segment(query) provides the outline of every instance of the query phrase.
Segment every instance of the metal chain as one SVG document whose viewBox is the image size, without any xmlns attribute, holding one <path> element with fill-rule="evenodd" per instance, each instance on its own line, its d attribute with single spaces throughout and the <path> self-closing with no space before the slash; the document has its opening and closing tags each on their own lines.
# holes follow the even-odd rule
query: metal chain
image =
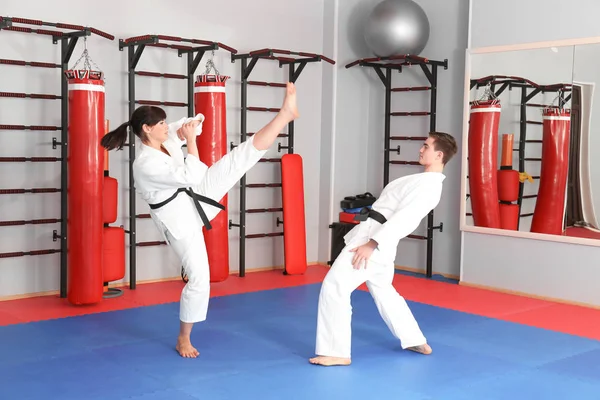
<svg viewBox="0 0 600 400">
<path fill-rule="evenodd" d="M 211 69 L 214 69 L 215 72 L 218 77 L 220 74 L 213 61 L 214 56 L 215 52 L 216 51 L 212 50 L 211 56 L 207 61 L 206 66 L 205 75 L 208 75 L 210 73 Z"/>
<path fill-rule="evenodd" d="M 84 59 L 83 68 L 85 70 L 92 70 L 92 63 L 94 67 L 95 67 L 97 71 L 101 71 L 98 65 L 93 61 L 89 55 L 89 53 L 87 47 L 87 37 L 84 37 L 84 50 L 82 54 L 78 60 L 76 62 L 71 69 L 75 70 L 77 66 L 81 61 L 83 59 Z"/>
<path fill-rule="evenodd" d="M 484 90 L 484 91 L 483 95 L 477 100 L 473 101 L 473 105 L 478 105 L 482 102 L 491 100 L 491 104 L 497 104 L 499 101 L 497 97 L 493 91 L 491 89 L 491 84 L 489 81 Z"/>
</svg>

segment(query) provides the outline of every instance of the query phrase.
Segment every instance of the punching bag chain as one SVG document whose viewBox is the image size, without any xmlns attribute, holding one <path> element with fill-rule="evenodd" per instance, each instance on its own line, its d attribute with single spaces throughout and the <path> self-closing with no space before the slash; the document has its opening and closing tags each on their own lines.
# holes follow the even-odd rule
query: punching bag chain
<svg viewBox="0 0 600 400">
<path fill-rule="evenodd" d="M 211 54 L 211 57 L 207 60 L 205 74 L 206 75 L 210 74 L 211 69 L 214 69 L 216 75 L 219 76 L 220 74 L 213 61 L 214 55 L 215 54 L 214 49 Z"/>
<path fill-rule="evenodd" d="M 84 37 L 84 50 L 82 54 L 75 64 L 75 65 L 70 69 L 75 70 L 78 64 L 83 60 L 84 60 L 83 67 L 84 70 L 92 70 L 92 64 L 97 69 L 95 70 L 100 71 L 100 69 L 98 65 L 93 61 L 89 55 L 89 53 L 87 47 L 87 39 L 88 38 Z"/>
</svg>

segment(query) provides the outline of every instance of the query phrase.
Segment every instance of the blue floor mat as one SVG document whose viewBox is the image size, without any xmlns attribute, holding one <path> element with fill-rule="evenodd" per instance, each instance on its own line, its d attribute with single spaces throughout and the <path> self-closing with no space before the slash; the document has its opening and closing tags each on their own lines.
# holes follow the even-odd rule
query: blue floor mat
<svg viewBox="0 0 600 400">
<path fill-rule="evenodd" d="M 212 298 L 208 321 L 195 327 L 191 338 L 201 353 L 199 359 L 183 359 L 176 354 L 174 346 L 178 328 L 178 303 L 167 304 L 47 321 L 0 327 L 0 396 L 3 400 L 50 399 L 153 399 L 185 400 L 204 399 L 463 399 L 594 399 L 600 392 L 600 342 L 579 337 L 473 315 L 418 303 L 409 303 L 434 352 L 430 357 L 403 351 L 380 318 L 369 294 L 358 290 L 353 295 L 353 364 L 348 367 L 327 368 L 310 365 L 306 359 L 314 355 L 317 303 L 320 284 Z"/>
</svg>

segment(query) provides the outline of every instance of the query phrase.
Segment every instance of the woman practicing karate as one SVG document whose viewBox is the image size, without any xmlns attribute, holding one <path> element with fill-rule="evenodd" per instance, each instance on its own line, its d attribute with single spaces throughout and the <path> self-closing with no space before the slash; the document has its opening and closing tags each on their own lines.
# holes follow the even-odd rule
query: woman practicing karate
<svg viewBox="0 0 600 400">
<path fill-rule="evenodd" d="M 218 203 L 224 196 L 264 155 L 286 125 L 298 117 L 295 85 L 287 83 L 286 94 L 281 109 L 272 121 L 209 168 L 199 160 L 196 136 L 201 133 L 204 116 L 199 114 L 194 118 L 184 118 L 167 126 L 165 112 L 160 108 L 152 106 L 142 106 L 135 110 L 130 120 L 104 136 L 102 146 L 109 150 L 122 148 L 127 138 L 127 127 L 131 128 L 143 144 L 133 164 L 133 171 L 136 190 L 151 208 L 151 216 L 162 234 L 180 259 L 188 279 L 180 297 L 180 330 L 176 348 L 182 357 L 195 358 L 200 354 L 192 345 L 190 338 L 193 324 L 206 320 L 210 291 L 210 273 L 207 253 L 202 230 L 204 225 L 210 230 L 210 223 L 223 207 Z M 187 142 L 187 158 L 183 154 L 181 146 Z"/>
<path fill-rule="evenodd" d="M 362 221 L 344 237 L 346 245 L 334 262 L 322 285 L 318 306 L 316 346 L 316 357 L 310 359 L 310 363 L 324 366 L 347 365 L 351 364 L 351 293 L 365 281 L 383 319 L 392 333 L 401 343 L 402 348 L 429 355 L 433 351 L 428 344 L 406 302 L 392 286 L 397 246 L 400 240 L 415 230 L 426 215 L 438 205 L 441 196 L 444 166 L 458 150 L 455 141 L 449 134 L 434 132 L 429 135 L 420 151 L 419 163 L 425 167 L 424 172 L 399 178 L 388 184 L 370 210 L 364 209 L 356 219 Z"/>
</svg>

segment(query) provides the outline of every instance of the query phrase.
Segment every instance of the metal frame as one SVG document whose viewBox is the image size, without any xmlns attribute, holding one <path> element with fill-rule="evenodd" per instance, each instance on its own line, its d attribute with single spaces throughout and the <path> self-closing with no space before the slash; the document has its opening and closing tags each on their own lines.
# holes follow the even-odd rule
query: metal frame
<svg viewBox="0 0 600 400">
<path fill-rule="evenodd" d="M 491 92 L 497 97 L 501 95 L 507 88 L 510 92 L 513 88 L 521 89 L 520 103 L 519 136 L 519 143 L 518 148 L 512 150 L 519 153 L 519 165 L 518 170 L 521 172 L 526 171 L 525 162 L 541 162 L 542 158 L 531 158 L 525 157 L 525 148 L 526 144 L 541 144 L 543 140 L 527 140 L 527 125 L 542 125 L 542 122 L 527 119 L 527 107 L 542 108 L 549 108 L 554 106 L 535 103 L 530 103 L 537 94 L 544 93 L 557 93 L 561 108 L 570 101 L 571 95 L 564 97 L 565 93 L 571 91 L 572 84 L 563 83 L 548 85 L 542 85 L 525 78 L 514 76 L 491 75 L 482 78 L 470 80 L 470 89 L 490 86 Z M 519 220 L 517 228 L 519 228 L 521 218 L 532 217 L 533 213 L 522 214 L 521 212 L 523 199 L 537 198 L 537 194 L 531 195 L 524 195 L 524 182 L 519 182 L 519 193 L 517 203 L 519 207 Z M 532 176 L 532 179 L 539 179 L 539 176 Z M 497 91 L 496 86 L 500 86 Z M 470 212 L 466 215 L 472 215 Z"/>
<path fill-rule="evenodd" d="M 358 66 L 372 68 L 377 74 L 385 87 L 385 115 L 384 136 L 385 140 L 384 157 L 384 171 L 383 184 L 384 188 L 389 182 L 389 168 L 390 164 L 403 165 L 420 165 L 418 161 L 390 161 L 390 152 L 395 151 L 399 156 L 400 152 L 400 145 L 395 149 L 391 148 L 390 141 L 401 141 L 426 140 L 428 136 L 391 136 L 391 126 L 390 117 L 405 116 L 429 116 L 429 132 L 436 131 L 437 91 L 438 73 L 438 66 L 448 70 L 448 60 L 438 61 L 412 55 L 391 55 L 393 56 L 360 59 L 346 65 L 346 69 Z M 391 94 L 398 92 L 411 92 L 414 91 L 430 91 L 430 110 L 421 112 L 391 112 Z M 402 87 L 398 88 L 392 88 L 392 71 L 402 72 L 403 67 L 409 67 L 418 64 L 431 86 Z M 434 230 L 443 231 L 443 222 L 434 227 L 434 212 L 432 209 L 427 218 L 427 236 L 415 235 L 408 235 L 409 238 L 427 241 L 426 277 L 432 278 L 433 246 L 433 238 Z"/>
<path fill-rule="evenodd" d="M 136 104 L 181 107 L 187 107 L 189 117 L 194 115 L 194 74 L 206 51 L 223 49 L 235 54 L 237 50 L 222 43 L 197 39 L 190 39 L 172 36 L 160 35 L 143 35 L 119 40 L 119 50 L 128 49 L 128 92 L 129 116 L 135 111 Z M 170 79 L 187 79 L 187 103 L 168 102 L 149 100 L 140 100 L 135 98 L 135 75 L 150 77 L 156 77 Z M 130 289 L 136 289 L 136 247 L 146 247 L 166 244 L 162 241 L 142 242 L 136 242 L 136 219 L 141 218 L 150 219 L 150 214 L 136 215 L 136 209 L 133 170 L 132 166 L 135 159 L 135 135 L 130 128 L 128 142 L 124 145 L 129 147 L 129 224 L 129 229 L 125 231 L 129 236 L 130 258 Z M 179 58 L 187 53 L 187 75 L 140 71 L 136 71 L 137 65 L 144 51 L 147 46 L 177 50 Z M 163 42 L 182 42 L 200 46 L 193 46 L 165 43 Z"/>
<path fill-rule="evenodd" d="M 327 57 L 318 54 L 278 49 L 261 49 L 244 54 L 232 54 L 231 59 L 232 63 L 241 59 L 241 143 L 254 133 L 247 133 L 247 111 L 268 112 L 279 112 L 278 108 L 248 107 L 248 86 L 261 86 L 285 88 L 287 84 L 269 82 L 249 81 L 250 76 L 259 59 L 272 60 L 278 61 L 280 69 L 285 65 L 289 65 L 288 80 L 294 84 L 308 63 L 324 61 L 334 66 L 335 61 Z M 283 208 L 246 209 L 246 188 L 268 188 L 281 187 L 281 183 L 269 183 L 247 184 L 245 174 L 240 181 L 240 220 L 237 224 L 229 220 L 229 228 L 238 227 L 240 243 L 239 258 L 239 277 L 245 277 L 245 249 L 246 239 L 284 236 L 283 232 L 246 234 L 246 213 L 282 212 Z M 286 149 L 288 154 L 294 154 L 294 133 L 295 129 L 294 120 L 288 126 L 288 134 L 280 133 L 279 138 L 287 137 L 288 141 L 287 147 L 278 142 L 278 153 Z M 281 163 L 281 158 L 263 158 L 259 162 Z M 284 223 L 278 216 L 276 222 L 277 227 Z M 236 146 L 231 142 L 231 149 Z M 284 266 L 284 275 L 287 272 Z M 300 56 L 298 58 L 291 56 Z"/>
<path fill-rule="evenodd" d="M 60 249 L 38 250 L 27 252 L 16 252 L 0 254 L 0 258 L 52 254 L 60 252 L 60 298 L 67 298 L 67 213 L 68 199 L 67 192 L 68 166 L 67 162 L 68 124 L 68 82 L 65 76 L 73 52 L 79 38 L 89 36 L 93 34 L 114 41 L 114 36 L 94 28 L 64 23 L 54 23 L 37 20 L 14 17 L 0 17 L 0 31 L 9 31 L 52 36 L 52 44 L 61 44 L 61 64 L 0 59 L 0 64 L 19 66 L 26 66 L 44 68 L 61 68 L 61 95 L 14 93 L 2 93 L 2 97 L 45 99 L 54 100 L 58 98 L 61 102 L 61 126 L 42 126 L 0 125 L 0 129 L 13 130 L 22 130 L 61 131 L 61 139 L 60 143 L 54 137 L 52 142 L 53 150 L 60 144 L 61 158 L 41 157 L 24 158 L 20 157 L 7 157 L 0 159 L 0 162 L 44 162 L 61 161 L 61 189 L 47 188 L 21 189 L 12 189 L 0 190 L 0 194 L 41 193 L 61 192 L 61 219 L 49 219 L 26 221 L 3 221 L 0 226 L 10 226 L 32 224 L 47 224 L 60 222 L 60 234 L 57 230 L 53 230 L 53 241 L 60 240 Z M 65 32 L 56 30 L 38 29 L 16 25 L 48 26 L 61 29 L 71 30 L 71 32 Z"/>
</svg>

